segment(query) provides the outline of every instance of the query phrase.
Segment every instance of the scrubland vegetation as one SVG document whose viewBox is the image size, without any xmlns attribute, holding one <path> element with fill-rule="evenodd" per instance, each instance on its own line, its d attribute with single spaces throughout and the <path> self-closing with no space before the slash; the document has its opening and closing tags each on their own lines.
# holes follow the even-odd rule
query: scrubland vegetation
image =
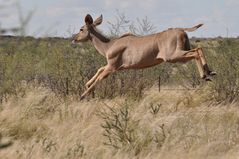
<svg viewBox="0 0 239 159">
<path fill-rule="evenodd" d="M 105 64 L 105 60 L 89 43 L 81 46 L 71 44 L 69 39 L 53 38 L 11 37 L 1 36 L 0 42 L 0 133 L 3 137 L 1 142 L 0 136 L 0 158 L 6 159 L 21 158 L 51 158 L 63 159 L 86 158 L 198 158 L 237 158 L 239 154 L 239 111 L 238 107 L 239 83 L 239 39 L 192 39 L 192 45 L 203 47 L 210 67 L 218 73 L 211 82 L 206 82 L 200 79 L 194 61 L 184 64 L 169 64 L 165 63 L 148 69 L 118 72 L 100 83 L 86 100 L 79 101 L 80 94 L 85 90 L 84 85 L 93 75 L 99 67 Z M 1 148 L 1 144 L 9 142 L 13 143 L 8 147 Z M 157 90 L 160 76 L 160 92 Z"/>
</svg>

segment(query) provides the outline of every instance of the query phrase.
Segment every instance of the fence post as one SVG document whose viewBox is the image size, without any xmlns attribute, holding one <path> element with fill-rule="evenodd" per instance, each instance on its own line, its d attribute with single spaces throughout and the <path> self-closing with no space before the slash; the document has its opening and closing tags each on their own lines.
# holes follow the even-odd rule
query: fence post
<svg viewBox="0 0 239 159">
<path fill-rule="evenodd" d="M 92 98 L 95 98 L 95 88 L 93 88 L 91 94 L 92 94 Z"/>
<path fill-rule="evenodd" d="M 161 90 L 161 79 L 159 75 L 158 82 L 158 89 L 160 93 Z"/>
<path fill-rule="evenodd" d="M 65 85 L 66 83 L 66 91 L 65 89 L 66 93 L 65 91 L 66 95 L 69 95 L 69 80 L 67 76 L 65 83 L 66 81 Z"/>
</svg>

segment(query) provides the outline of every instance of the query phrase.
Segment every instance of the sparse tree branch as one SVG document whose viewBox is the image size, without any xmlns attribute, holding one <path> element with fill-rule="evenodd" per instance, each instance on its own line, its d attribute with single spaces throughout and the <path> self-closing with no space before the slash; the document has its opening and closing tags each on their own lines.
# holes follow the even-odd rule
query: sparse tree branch
<svg viewBox="0 0 239 159">
<path fill-rule="evenodd" d="M 156 32 L 156 28 L 153 24 L 148 18 L 147 16 L 142 19 L 138 18 L 137 17 L 136 22 L 128 20 L 124 13 L 122 13 L 117 10 L 116 12 L 115 21 L 116 22 L 109 22 L 107 23 L 111 26 L 109 28 L 110 32 L 110 36 L 116 37 L 125 32 L 130 32 L 137 35 L 146 35 L 151 34 Z"/>
</svg>

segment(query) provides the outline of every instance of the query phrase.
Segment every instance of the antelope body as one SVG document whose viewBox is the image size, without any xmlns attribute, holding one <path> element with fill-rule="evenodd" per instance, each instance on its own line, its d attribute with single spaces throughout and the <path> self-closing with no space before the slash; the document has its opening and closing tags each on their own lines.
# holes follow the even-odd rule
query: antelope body
<svg viewBox="0 0 239 159">
<path fill-rule="evenodd" d="M 194 31 L 198 28 L 202 26 L 202 23 L 196 26 L 191 28 L 171 28 L 165 31 L 158 33 L 146 36 L 136 36 L 130 33 L 122 35 L 121 37 L 114 39 L 109 39 L 104 36 L 98 31 L 97 32 L 96 26 L 100 25 L 103 19 L 102 15 L 94 21 L 88 13 L 85 18 L 85 25 L 81 27 L 80 32 L 73 36 L 73 43 L 84 42 L 90 40 L 101 55 L 102 54 L 107 60 L 107 65 L 100 68 L 97 72 L 86 84 L 87 90 L 82 94 L 81 99 L 82 99 L 91 91 L 97 82 L 105 78 L 110 74 L 116 71 L 130 69 L 140 69 L 150 67 L 159 64 L 163 62 L 169 62 L 173 63 L 178 62 L 186 62 L 195 58 L 201 79 L 210 80 L 209 76 L 217 74 L 214 72 L 210 71 L 203 53 L 202 48 L 190 49 L 190 45 L 188 35 L 187 37 L 186 31 L 189 32 Z"/>
</svg>

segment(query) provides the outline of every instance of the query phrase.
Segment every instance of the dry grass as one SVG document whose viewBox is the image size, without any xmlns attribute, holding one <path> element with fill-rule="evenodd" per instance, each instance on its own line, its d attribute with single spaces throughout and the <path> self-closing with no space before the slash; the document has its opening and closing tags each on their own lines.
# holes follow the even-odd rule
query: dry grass
<svg viewBox="0 0 239 159">
<path fill-rule="evenodd" d="M 145 93 L 144 98 L 140 101 L 136 102 L 126 98 L 116 98 L 112 100 L 94 100 L 81 102 L 73 101 L 69 99 L 59 99 L 50 91 L 43 88 L 29 88 L 23 98 L 13 98 L 2 104 L 0 114 L 0 132 L 5 138 L 8 137 L 13 141 L 13 145 L 7 148 L 0 149 L 0 159 L 11 159 L 20 158 L 49 159 L 102 158 L 178 158 L 216 158 L 237 158 L 239 155 L 239 116 L 238 103 L 227 105 L 212 105 L 208 99 L 207 89 L 190 91 L 182 90 L 175 91 L 163 90 L 159 94 L 155 87 Z M 110 144 L 110 139 L 113 144 Z"/>
</svg>

